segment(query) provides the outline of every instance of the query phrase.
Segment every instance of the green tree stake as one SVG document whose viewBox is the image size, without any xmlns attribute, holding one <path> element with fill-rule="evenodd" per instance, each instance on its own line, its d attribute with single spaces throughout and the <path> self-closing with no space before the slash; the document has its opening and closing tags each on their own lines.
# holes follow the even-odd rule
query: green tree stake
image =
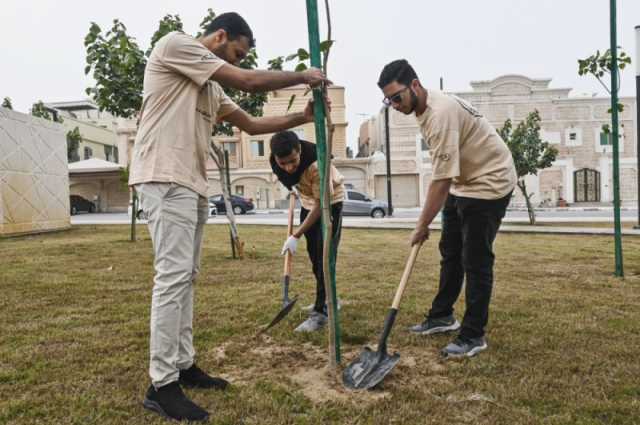
<svg viewBox="0 0 640 425">
<path fill-rule="evenodd" d="M 611 46 L 611 62 L 612 70 L 616 71 L 611 73 L 611 91 L 612 125 L 613 151 L 613 172 L 614 206 L 615 247 L 615 275 L 619 277 L 624 277 L 622 252 L 621 231 L 620 206 L 619 160 L 619 138 L 618 115 L 618 71 L 616 20 L 616 0 L 610 0 L 610 6 L 611 24 L 610 28 L 611 34 L 610 38 Z"/>
<path fill-rule="evenodd" d="M 336 267 L 336 248 L 332 241 L 329 189 L 328 185 L 330 176 L 331 154 L 327 146 L 325 121 L 326 117 L 321 87 L 313 89 L 316 141 L 318 156 L 318 162 L 321 180 L 321 193 L 322 223 L 324 246 L 330 249 L 324 249 L 323 268 L 325 279 L 325 286 L 328 299 L 330 360 L 329 361 L 330 367 L 335 370 L 341 359 L 340 346 L 340 331 L 337 304 L 335 265 Z M 307 10 L 310 58 L 311 66 L 321 68 L 322 66 L 320 55 L 321 50 L 319 34 L 317 0 L 307 0 Z"/>
</svg>

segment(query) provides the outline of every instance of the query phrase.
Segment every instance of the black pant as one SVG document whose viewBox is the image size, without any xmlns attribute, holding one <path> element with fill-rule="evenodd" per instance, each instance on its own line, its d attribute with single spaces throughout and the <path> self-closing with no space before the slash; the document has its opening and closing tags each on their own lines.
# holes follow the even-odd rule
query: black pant
<svg viewBox="0 0 640 425">
<path fill-rule="evenodd" d="M 453 306 L 461 292 L 463 281 L 466 274 L 466 309 L 462 323 L 460 335 L 465 337 L 472 338 L 483 336 L 488 317 L 489 307 L 493 283 L 493 268 L 494 262 L 493 243 L 511 198 L 511 194 L 496 200 L 488 200 L 460 197 L 449 194 L 442 212 L 442 231 L 439 247 L 442 258 L 441 263 L 439 289 L 428 315 L 431 319 L 453 314 Z"/>
<path fill-rule="evenodd" d="M 307 242 L 307 250 L 312 266 L 313 272 L 316 278 L 316 297 L 314 310 L 325 314 L 327 313 L 326 300 L 326 294 L 324 285 L 323 262 L 323 238 L 321 220 L 319 218 L 310 229 L 304 234 Z M 337 252 L 341 234 L 342 218 L 342 202 L 331 205 L 332 237 L 332 244 L 335 250 L 337 259 Z M 309 209 L 301 208 L 300 217 L 301 224 L 309 213 Z"/>
</svg>

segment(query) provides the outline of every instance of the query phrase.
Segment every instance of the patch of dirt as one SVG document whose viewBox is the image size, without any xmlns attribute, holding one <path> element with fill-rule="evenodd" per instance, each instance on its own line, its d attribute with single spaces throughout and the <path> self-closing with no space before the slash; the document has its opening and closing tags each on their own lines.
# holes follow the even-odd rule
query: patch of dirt
<svg viewBox="0 0 640 425">
<path fill-rule="evenodd" d="M 289 381 L 301 390 L 304 395 L 311 401 L 316 404 L 332 401 L 352 402 L 357 404 L 368 403 L 387 398 L 393 395 L 387 391 L 352 391 L 345 388 L 341 381 L 342 370 L 338 370 L 337 374 L 332 373 L 326 365 L 327 361 L 327 353 L 322 349 L 308 342 L 297 346 L 279 345 L 267 336 L 263 336 L 258 339 L 258 344 L 234 344 L 233 351 L 243 352 L 246 357 L 242 360 L 248 362 L 248 367 L 237 365 L 227 365 L 225 374 L 220 375 L 235 384 L 242 385 L 250 384 L 260 378 L 267 378 L 276 379 L 279 383 L 284 384 Z M 352 358 L 360 353 L 353 352 L 344 357 Z M 224 346 L 219 349 L 224 350 Z"/>
<path fill-rule="evenodd" d="M 345 388 L 339 380 L 340 372 L 337 377 L 326 367 L 321 369 L 305 368 L 300 368 L 293 374 L 289 376 L 292 381 L 300 386 L 304 395 L 310 400 L 317 404 L 329 401 L 340 401 L 353 402 L 358 404 L 374 402 L 391 396 L 390 392 L 378 391 L 352 391 Z"/>
</svg>

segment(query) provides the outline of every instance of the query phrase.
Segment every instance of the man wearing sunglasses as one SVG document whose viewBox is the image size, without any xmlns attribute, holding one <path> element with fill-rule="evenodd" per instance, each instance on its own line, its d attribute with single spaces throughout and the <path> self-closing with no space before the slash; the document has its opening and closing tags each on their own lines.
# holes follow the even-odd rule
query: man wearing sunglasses
<svg viewBox="0 0 640 425">
<path fill-rule="evenodd" d="M 493 283 L 493 268 L 494 262 L 493 243 L 511 197 L 516 181 L 516 171 L 510 151 L 491 124 L 472 105 L 457 97 L 423 87 L 411 65 L 405 60 L 396 60 L 385 66 L 377 83 L 385 96 L 383 103 L 406 115 L 415 114 L 422 135 L 428 145 L 432 163 L 431 183 L 428 189 L 425 203 L 410 241 L 411 245 L 424 242 L 429 236 L 429 226 L 442 208 L 442 230 L 440 242 L 441 263 L 439 289 L 423 322 L 409 329 L 414 333 L 428 335 L 459 330 L 458 336 L 441 351 L 446 358 L 472 357 L 487 348 L 485 332 Z M 453 307 L 461 291 L 466 276 L 466 310 L 461 324 L 455 319 Z"/>
</svg>

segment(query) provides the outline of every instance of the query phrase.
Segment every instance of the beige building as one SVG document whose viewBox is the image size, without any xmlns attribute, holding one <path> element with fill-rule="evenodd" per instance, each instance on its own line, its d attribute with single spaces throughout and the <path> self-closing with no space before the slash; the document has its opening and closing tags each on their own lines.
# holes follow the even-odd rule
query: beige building
<svg viewBox="0 0 640 425">
<path fill-rule="evenodd" d="M 130 193 L 123 172 L 124 166 L 97 158 L 86 159 L 69 164 L 69 174 L 70 194 L 74 195 L 78 195 L 94 203 L 97 212 L 126 212 L 129 203 Z"/>
<path fill-rule="evenodd" d="M 271 169 L 269 162 L 269 140 L 273 134 L 251 135 L 236 130 L 233 136 L 217 136 L 213 140 L 229 152 L 231 192 L 252 199 L 258 209 L 282 207 L 285 203 L 286 190 L 277 180 Z M 332 86 L 329 91 L 332 107 L 331 115 L 335 128 L 332 152 L 336 163 L 348 180 L 354 179 L 360 187 L 365 178 L 365 172 L 369 159 L 353 160 L 346 160 L 346 118 L 344 94 L 344 87 Z M 312 93 L 306 93 L 306 86 L 298 86 L 270 92 L 263 109 L 263 116 L 278 116 L 302 111 L 312 97 Z M 117 142 L 120 154 L 120 165 L 128 166 L 136 135 L 137 129 L 134 120 L 118 120 L 116 130 Z M 214 161 L 208 160 L 209 195 L 221 194 L 219 173 Z M 293 129 L 300 138 L 315 143 L 315 128 L 312 122 Z M 351 162 L 362 163 L 364 168 L 352 167 Z M 293 95 L 296 95 L 288 111 L 289 103 Z M 346 167 L 340 166 L 346 162 Z"/>
<path fill-rule="evenodd" d="M 67 133 L 77 128 L 81 136 L 81 140 L 75 157 L 69 161 L 69 190 L 71 195 L 78 195 L 94 203 L 97 212 L 119 212 L 127 210 L 130 195 L 127 186 L 121 182 L 123 172 L 127 158 L 121 158 L 119 144 L 123 142 L 121 135 L 133 124 L 135 133 L 135 122 L 118 118 L 106 112 L 101 112 L 95 104 L 89 100 L 48 103 L 44 106 L 51 112 L 63 120 L 62 125 Z M 123 144 L 126 152 L 126 143 Z"/>
<path fill-rule="evenodd" d="M 559 154 L 552 167 L 526 178 L 529 191 L 534 193 L 533 204 L 553 206 L 562 198 L 570 204 L 586 202 L 598 202 L 607 203 L 613 201 L 612 166 L 612 148 L 609 137 L 602 132 L 602 125 L 610 122 L 610 98 L 590 96 L 569 96 L 571 88 L 550 88 L 551 79 L 532 79 L 518 75 L 504 75 L 493 80 L 471 82 L 472 91 L 455 93 L 473 104 L 498 129 L 510 118 L 515 126 L 531 112 L 537 109 L 541 115 L 542 138 L 558 148 Z M 414 115 L 409 117 L 390 109 L 391 158 L 394 206 L 415 206 L 422 205 L 431 174 L 429 155 L 421 136 Z M 635 98 L 625 97 L 619 100 L 625 107 L 620 116 L 620 161 L 621 199 L 623 203 L 634 204 L 637 199 L 636 122 Z M 384 116 L 382 112 L 368 121 L 362 140 L 367 140 L 369 152 L 384 152 Z M 373 174 L 367 176 L 369 188 L 376 198 L 386 199 L 384 155 L 371 156 Z M 516 192 L 515 205 L 523 202 L 522 196 Z"/>
<path fill-rule="evenodd" d="M 81 140 L 75 157 L 70 162 L 85 160 L 95 158 L 119 164 L 119 154 L 118 139 L 116 135 L 116 130 L 118 126 L 118 120 L 109 113 L 100 111 L 95 103 L 89 100 L 61 102 L 45 103 L 46 108 L 63 120 L 62 124 L 66 131 L 72 131 L 77 127 L 81 136 Z"/>
<path fill-rule="evenodd" d="M 269 143 L 272 134 L 268 134 L 251 136 L 243 132 L 237 132 L 232 136 L 217 137 L 213 139 L 229 152 L 231 192 L 248 198 L 252 198 L 258 209 L 280 207 L 286 196 L 286 189 L 280 185 L 271 170 L 269 159 L 270 154 Z M 332 105 L 331 115 L 335 128 L 332 151 L 336 162 L 344 161 L 346 157 L 346 120 L 344 94 L 344 87 L 332 86 L 329 90 L 329 95 Z M 307 86 L 298 86 L 269 93 L 267 102 L 264 107 L 264 116 L 286 115 L 291 97 L 296 95 L 289 112 L 297 112 L 302 111 L 311 97 L 311 93 L 305 94 Z M 209 194 L 212 195 L 221 193 L 219 174 L 214 162 L 210 160 L 208 173 L 210 185 Z M 292 129 L 302 139 L 315 143 L 315 128 L 313 123 L 309 123 L 302 126 Z"/>
</svg>

